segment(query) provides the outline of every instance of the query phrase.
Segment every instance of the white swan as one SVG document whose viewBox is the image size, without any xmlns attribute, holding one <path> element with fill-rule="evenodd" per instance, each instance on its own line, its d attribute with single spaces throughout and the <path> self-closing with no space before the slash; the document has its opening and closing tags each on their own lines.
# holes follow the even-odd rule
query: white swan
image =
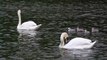
<svg viewBox="0 0 107 60">
<path fill-rule="evenodd" d="M 92 42 L 91 40 L 84 38 L 79 38 L 81 37 L 74 38 L 71 40 L 66 44 L 65 43 L 68 37 L 68 34 L 65 32 L 63 32 L 60 37 L 60 40 L 61 42 L 59 46 L 60 48 L 71 49 L 83 49 L 92 48 L 93 46 L 96 42 L 97 41 Z"/>
<path fill-rule="evenodd" d="M 19 20 L 17 27 L 17 29 L 30 30 L 35 30 L 39 28 L 42 24 L 37 25 L 36 23 L 32 21 L 28 21 L 21 24 L 21 10 L 18 10 L 17 12 Z"/>
</svg>

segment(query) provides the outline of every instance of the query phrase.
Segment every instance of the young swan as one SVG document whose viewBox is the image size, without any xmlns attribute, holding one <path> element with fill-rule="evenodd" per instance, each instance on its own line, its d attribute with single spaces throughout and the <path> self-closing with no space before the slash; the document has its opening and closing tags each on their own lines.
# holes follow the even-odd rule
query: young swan
<svg viewBox="0 0 107 60">
<path fill-rule="evenodd" d="M 60 37 L 60 40 L 61 42 L 59 46 L 60 48 L 71 49 L 83 49 L 92 48 L 93 46 L 96 42 L 96 41 L 93 42 L 89 39 L 78 37 L 74 38 L 71 40 L 66 44 L 65 45 L 65 41 L 67 41 L 68 34 L 65 32 L 63 32 Z"/>
</svg>

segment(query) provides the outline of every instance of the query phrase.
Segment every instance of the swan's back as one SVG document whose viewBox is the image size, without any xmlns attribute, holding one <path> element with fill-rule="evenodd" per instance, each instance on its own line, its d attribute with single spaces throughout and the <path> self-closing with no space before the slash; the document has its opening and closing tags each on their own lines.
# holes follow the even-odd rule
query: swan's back
<svg viewBox="0 0 107 60">
<path fill-rule="evenodd" d="M 64 47 L 65 48 L 78 48 L 83 49 L 81 48 L 86 48 L 90 47 L 90 46 L 92 43 L 92 41 L 88 39 L 82 38 L 76 37 L 78 38 L 74 38 L 67 43 Z"/>
<path fill-rule="evenodd" d="M 70 44 L 72 43 L 74 45 L 81 45 L 90 44 L 91 42 L 91 40 L 83 38 L 77 37 L 78 38 L 74 38 L 67 44 L 71 43 Z"/>
<path fill-rule="evenodd" d="M 36 26 L 38 25 L 34 22 L 32 21 L 28 21 L 21 24 L 23 25 L 20 26 L 25 27 L 31 27 Z"/>
</svg>

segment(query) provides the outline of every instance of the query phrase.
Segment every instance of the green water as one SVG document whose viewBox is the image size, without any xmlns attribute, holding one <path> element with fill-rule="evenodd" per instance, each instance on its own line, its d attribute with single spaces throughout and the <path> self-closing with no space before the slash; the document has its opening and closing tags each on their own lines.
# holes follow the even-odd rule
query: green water
<svg viewBox="0 0 107 60">
<path fill-rule="evenodd" d="M 107 42 L 106 44 L 107 39 L 106 35 L 107 31 L 106 32 L 107 24 L 107 4 L 101 1 L 95 2 L 89 1 L 91 2 L 76 2 L 66 1 L 62 0 L 62 2 L 58 1 L 37 1 L 31 0 L 33 1 L 24 1 L 26 0 L 20 1 L 15 1 L 9 0 L 3 1 L 1 0 L 0 3 L 0 60 L 102 60 L 107 59 Z M 59 42 L 60 44 L 59 38 L 61 33 L 68 30 L 66 29 L 69 27 L 74 28 L 78 27 L 78 26 L 86 29 L 90 31 L 91 29 L 91 27 L 95 27 L 99 29 L 100 31 L 97 35 L 93 35 L 91 34 L 86 36 L 74 34 L 75 35 L 71 35 L 71 38 L 79 36 L 81 37 L 88 38 L 94 40 L 98 40 L 98 41 L 92 49 L 84 50 L 66 50 L 62 49 L 62 50 L 58 48 Z M 32 36 L 28 35 L 23 35 L 17 32 L 16 28 L 17 26 L 18 21 L 17 12 L 18 9 L 21 9 L 22 13 L 22 22 L 24 22 L 30 20 L 31 20 L 37 23 L 38 24 L 42 24 L 42 25 L 38 31 L 35 33 L 37 34 Z"/>
</svg>

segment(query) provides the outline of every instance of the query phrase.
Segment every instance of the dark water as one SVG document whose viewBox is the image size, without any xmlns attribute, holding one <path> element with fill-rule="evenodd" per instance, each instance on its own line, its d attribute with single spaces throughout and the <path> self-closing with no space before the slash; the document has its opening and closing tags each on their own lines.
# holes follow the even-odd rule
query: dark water
<svg viewBox="0 0 107 60">
<path fill-rule="evenodd" d="M 91 2 L 93 1 L 83 3 L 79 2 L 66 3 L 62 2 L 54 3 L 45 2 L 41 2 L 37 1 L 38 2 L 33 2 L 34 0 L 32 2 L 28 1 L 13 1 L 8 0 L 4 1 L 0 1 L 0 60 L 106 60 L 107 58 L 107 39 L 106 35 L 107 31 L 107 4 L 103 2 Z M 100 31 L 97 35 L 93 35 L 91 34 L 86 36 L 80 35 L 75 34 L 71 36 L 72 37 L 70 38 L 79 36 L 81 37 L 88 38 L 94 40 L 98 40 L 98 41 L 95 46 L 91 49 L 83 50 L 69 50 L 59 49 L 58 46 L 60 42 L 59 39 L 61 33 L 68 30 L 66 29 L 69 27 L 74 28 L 78 27 L 78 26 L 86 29 L 90 31 L 91 27 L 95 27 L 99 29 Z M 41 28 L 38 31 L 34 32 L 29 32 L 34 34 L 30 35 L 25 35 L 18 33 L 16 29 L 18 21 L 17 12 L 18 8 L 22 10 L 22 19 L 23 23 L 25 21 L 32 20 L 38 24 L 43 24 Z"/>
</svg>

